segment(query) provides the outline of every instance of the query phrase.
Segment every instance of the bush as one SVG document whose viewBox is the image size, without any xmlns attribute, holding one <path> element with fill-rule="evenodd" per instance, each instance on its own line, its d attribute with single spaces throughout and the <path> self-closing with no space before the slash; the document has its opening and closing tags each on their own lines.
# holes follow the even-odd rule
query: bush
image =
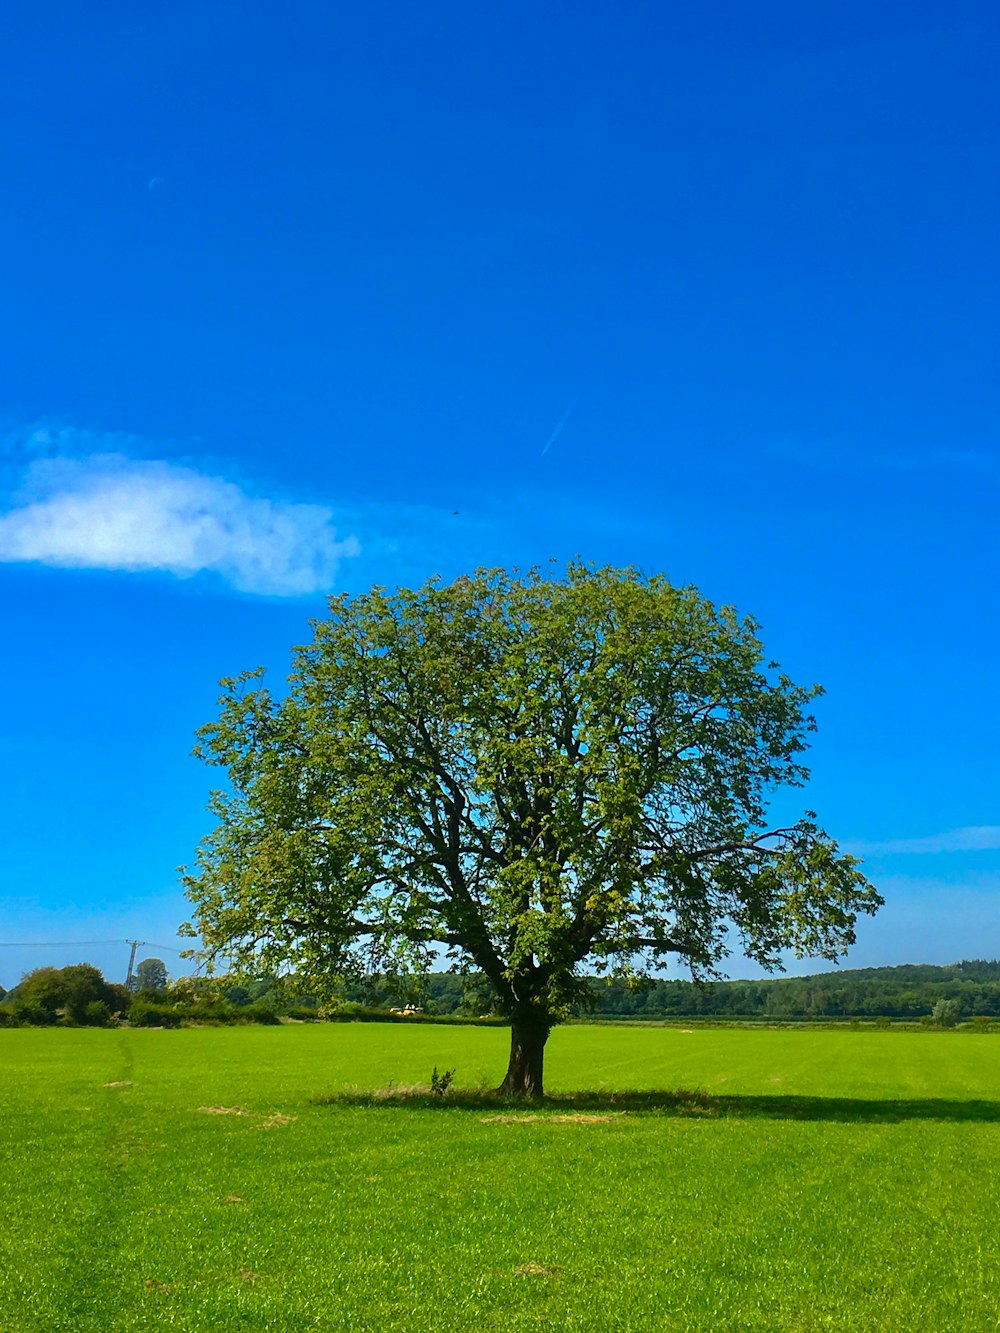
<svg viewBox="0 0 1000 1333">
<path fill-rule="evenodd" d="M 321 1016 L 321 1012 L 318 1007 L 304 1003 L 296 1003 L 283 1010 L 281 1016 L 302 1021 L 317 1021 Z"/>
<path fill-rule="evenodd" d="M 27 974 L 13 991 L 14 1003 L 21 1006 L 22 1021 L 33 1023 L 53 1023 L 60 1015 L 71 1024 L 88 1023 L 87 1013 L 90 1003 L 96 1001 L 105 1005 L 106 1015 L 127 1008 L 127 1000 L 123 1000 L 120 988 L 106 982 L 98 969 L 88 964 L 78 964 L 59 969 L 49 967 L 37 968 Z"/>
<path fill-rule="evenodd" d="M 112 1015 L 125 1015 L 129 1009 L 133 998 L 132 994 L 124 984 L 116 983 L 106 983 L 105 992 L 102 997 L 108 1004 Z"/>
<path fill-rule="evenodd" d="M 259 1024 L 274 1025 L 278 1024 L 280 1020 L 274 1009 L 273 1004 L 268 1000 L 259 1000 L 248 1004 L 236 1010 L 234 1017 L 255 1022 Z"/>
<path fill-rule="evenodd" d="M 959 1000 L 942 998 L 937 1001 L 932 1012 L 932 1018 L 935 1025 L 949 1028 L 957 1026 L 961 1016 Z"/>
<path fill-rule="evenodd" d="M 234 1010 L 221 999 L 207 997 L 186 1003 L 182 1002 L 174 1006 L 174 1011 L 180 1019 L 197 1023 L 214 1024 L 222 1022 L 232 1021 Z"/>
<path fill-rule="evenodd" d="M 54 1023 L 56 1015 L 47 1008 L 30 1000 L 16 997 L 12 1000 L 8 1000 L 3 1007 L 8 1017 L 7 1021 L 9 1026 L 46 1025 Z"/>
<path fill-rule="evenodd" d="M 437 1066 L 435 1065 L 431 1077 L 430 1086 L 432 1094 L 439 1097 L 444 1097 L 452 1081 L 455 1071 L 454 1069 L 449 1070 L 445 1069 L 442 1074 L 438 1074 Z"/>
<path fill-rule="evenodd" d="M 137 999 L 131 1006 L 128 1017 L 130 1025 L 138 1027 L 155 1027 L 174 1028 L 180 1026 L 180 1015 L 176 1009 L 167 1005 L 157 1004 L 150 1001 Z"/>
<path fill-rule="evenodd" d="M 102 1000 L 94 999 L 86 1003 L 83 1010 L 82 1021 L 85 1026 L 108 1026 L 111 1016 L 111 1012 L 107 1003 Z"/>
</svg>

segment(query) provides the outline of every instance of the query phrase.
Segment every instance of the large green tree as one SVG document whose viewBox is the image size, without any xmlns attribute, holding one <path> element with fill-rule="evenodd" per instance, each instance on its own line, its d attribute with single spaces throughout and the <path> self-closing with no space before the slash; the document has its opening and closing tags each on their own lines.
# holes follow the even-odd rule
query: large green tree
<svg viewBox="0 0 1000 1333">
<path fill-rule="evenodd" d="M 62 1014 L 69 1022 L 82 1024 L 93 1021 L 102 1010 L 105 1019 L 109 1014 L 124 1011 L 128 1005 L 128 995 L 124 988 L 105 981 L 100 969 L 85 963 L 60 968 L 40 967 L 26 974 L 8 998 L 38 1016 L 34 1021 L 53 1022 Z M 100 1006 L 98 1010 L 90 1009 L 93 1004 Z"/>
<path fill-rule="evenodd" d="M 168 973 L 165 964 L 160 958 L 149 957 L 142 960 L 137 966 L 134 981 L 134 986 L 137 991 L 150 990 L 160 991 L 166 988 L 168 980 Z"/>
<path fill-rule="evenodd" d="M 218 826 L 203 842 L 185 885 L 206 951 L 248 971 L 288 968 L 311 975 L 408 970 L 442 957 L 485 974 L 513 1035 L 504 1091 L 541 1096 L 544 1046 L 552 1026 L 587 992 L 583 968 L 642 975 L 676 954 L 698 975 L 713 975 L 734 941 L 765 968 L 777 968 L 783 951 L 834 958 L 853 942 L 856 915 L 876 911 L 881 897 L 808 813 L 770 828 L 767 808 L 776 790 L 808 778 L 800 757 L 814 724 L 807 707 L 820 690 L 796 686 L 765 659 L 754 622 L 658 576 L 574 564 L 561 576 L 487 570 L 443 584 L 333 598 L 309 645 L 298 648 L 286 693 L 272 696 L 259 670 L 225 681 L 219 720 L 202 729 L 197 754 L 228 770 L 228 787 L 212 796 Z"/>
</svg>

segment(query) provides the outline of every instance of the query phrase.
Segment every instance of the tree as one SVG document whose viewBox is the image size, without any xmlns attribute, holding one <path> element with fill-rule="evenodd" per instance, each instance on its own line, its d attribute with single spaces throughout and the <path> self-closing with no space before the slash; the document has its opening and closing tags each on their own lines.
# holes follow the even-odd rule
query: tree
<svg viewBox="0 0 1000 1333">
<path fill-rule="evenodd" d="M 94 1021 L 94 1010 L 88 1009 L 94 1002 L 101 1005 L 105 1016 L 127 1009 L 128 998 L 123 989 L 105 981 L 98 968 L 82 963 L 61 968 L 41 967 L 27 973 L 12 993 L 12 998 L 25 1009 L 35 1011 L 39 1022 L 54 1022 L 61 1014 L 69 1023 L 84 1024 Z"/>
<path fill-rule="evenodd" d="M 134 984 L 137 991 L 153 990 L 158 991 L 163 990 L 167 987 L 168 975 L 165 963 L 161 959 L 152 957 L 141 960 L 136 969 Z"/>
<path fill-rule="evenodd" d="M 511 1053 L 503 1091 L 542 1095 L 544 1046 L 553 1025 L 590 992 L 582 966 L 632 976 L 649 974 L 671 953 L 687 961 L 695 976 L 715 976 L 733 938 L 765 969 L 779 968 L 782 950 L 834 959 L 853 941 L 856 915 L 875 912 L 882 900 L 849 855 L 842 855 L 809 811 L 794 823 L 768 828 L 767 799 L 781 786 L 800 786 L 808 776 L 800 758 L 814 724 L 805 708 L 821 689 L 797 687 L 764 657 L 755 622 L 658 576 L 572 564 L 561 578 L 486 569 L 450 583 L 333 598 L 309 645 L 298 648 L 285 697 L 272 696 L 259 669 L 224 681 L 219 720 L 201 729 L 196 754 L 228 770 L 229 788 L 212 795 L 217 822 L 184 880 L 208 959 L 224 956 L 249 973 L 284 967 L 305 975 L 425 968 L 444 952 L 453 967 L 477 969 L 489 980 L 499 1012 L 511 1021 Z"/>
<path fill-rule="evenodd" d="M 934 1005 L 932 1013 L 933 1022 L 937 1025 L 944 1027 L 954 1027 L 959 1023 L 961 1016 L 961 1009 L 960 1000 L 953 998 L 939 998 Z"/>
</svg>

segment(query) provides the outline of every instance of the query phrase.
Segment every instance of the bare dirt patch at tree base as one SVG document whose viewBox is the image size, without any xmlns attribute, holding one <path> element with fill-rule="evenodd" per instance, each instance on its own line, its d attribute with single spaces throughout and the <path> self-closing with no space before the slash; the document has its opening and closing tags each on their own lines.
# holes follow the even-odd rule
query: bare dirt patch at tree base
<svg viewBox="0 0 1000 1333">
<path fill-rule="evenodd" d="M 566 1114 L 499 1114 L 480 1118 L 482 1123 L 526 1124 L 531 1123 L 576 1123 L 583 1124 L 612 1123 L 621 1118 L 621 1114 L 568 1113 Z"/>
</svg>

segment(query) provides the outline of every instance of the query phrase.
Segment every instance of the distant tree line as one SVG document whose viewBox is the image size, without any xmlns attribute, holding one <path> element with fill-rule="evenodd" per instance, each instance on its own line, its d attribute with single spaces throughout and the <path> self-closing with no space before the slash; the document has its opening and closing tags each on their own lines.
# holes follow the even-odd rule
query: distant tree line
<svg viewBox="0 0 1000 1333">
<path fill-rule="evenodd" d="M 178 1026 L 183 1023 L 276 1022 L 286 1016 L 318 1017 L 318 1002 L 314 996 L 299 994 L 294 982 L 268 977 L 242 984 L 231 983 L 227 978 L 180 978 L 170 983 L 164 962 L 154 958 L 141 961 L 130 986 L 107 982 L 98 968 L 84 962 L 64 968 L 41 967 L 27 973 L 11 991 L 0 991 L 0 1026 L 106 1026 L 126 1022 L 133 1026 Z"/>
<path fill-rule="evenodd" d="M 321 999 L 293 976 L 238 979 L 227 977 L 166 979 L 166 968 L 154 958 L 138 968 L 139 991 L 110 983 L 91 964 L 35 969 L 9 992 L 0 991 L 0 1026 L 63 1024 L 99 1026 L 125 1021 L 135 1026 L 177 1026 L 184 1022 L 277 1022 L 283 1019 L 391 1017 L 392 1006 L 413 1005 L 428 1017 L 492 1018 L 496 1012 L 490 984 L 479 974 L 430 973 L 421 977 L 374 978 L 361 985 L 333 986 Z M 633 988 L 620 980 L 588 979 L 592 1003 L 578 1006 L 577 1017 L 642 1020 L 695 1019 L 789 1021 L 862 1019 L 929 1020 L 945 1027 L 973 1019 L 1000 1019 L 1000 960 L 967 960 L 945 967 L 918 965 L 837 971 L 808 976 L 698 983 L 664 978 Z"/>
<path fill-rule="evenodd" d="M 1000 1017 L 1000 961 L 971 960 L 944 967 L 917 965 L 830 972 L 803 977 L 723 981 L 698 985 L 684 980 L 660 980 L 647 990 L 633 991 L 620 982 L 594 982 L 595 1016 L 640 1018 L 705 1017 L 798 1020 L 887 1018 L 901 1020 L 917 1020 L 933 1013 L 940 1000 L 955 1001 L 959 1018 Z"/>
<path fill-rule="evenodd" d="M 800 1020 L 884 1018 L 915 1021 L 933 1014 L 940 1001 L 954 1001 L 959 1021 L 979 1017 L 1000 1018 L 1000 960 L 968 960 L 947 966 L 916 965 L 836 971 L 808 976 L 696 983 L 686 980 L 663 979 L 632 989 L 622 980 L 591 979 L 592 1006 L 578 1006 L 577 1016 L 662 1020 L 688 1018 Z M 489 989 L 480 977 L 464 978 L 448 974 L 431 974 L 426 980 L 425 1006 L 433 1012 L 483 1014 L 490 1011 Z"/>
</svg>

